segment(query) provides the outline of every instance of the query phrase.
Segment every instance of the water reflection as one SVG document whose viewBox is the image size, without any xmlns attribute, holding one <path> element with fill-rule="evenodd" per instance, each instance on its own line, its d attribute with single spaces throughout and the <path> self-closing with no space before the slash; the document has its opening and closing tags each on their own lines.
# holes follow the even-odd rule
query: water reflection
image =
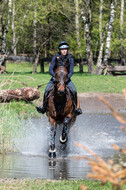
<svg viewBox="0 0 126 190">
<path fill-rule="evenodd" d="M 24 155 L 16 154 L 15 155 L 9 154 L 10 155 L 0 156 L 0 161 L 1 165 L 0 170 L 0 178 L 30 178 L 34 179 L 38 178 L 47 179 L 76 179 L 85 178 L 88 171 L 90 170 L 86 163 L 86 161 L 82 160 L 75 160 L 72 158 L 58 158 L 54 160 L 51 160 L 46 157 L 38 156 L 28 156 Z"/>
</svg>

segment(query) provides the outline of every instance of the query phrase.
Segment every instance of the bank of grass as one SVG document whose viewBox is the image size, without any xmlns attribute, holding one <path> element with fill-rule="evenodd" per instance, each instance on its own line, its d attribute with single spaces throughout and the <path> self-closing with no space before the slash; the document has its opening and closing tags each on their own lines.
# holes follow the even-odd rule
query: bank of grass
<svg viewBox="0 0 126 190">
<path fill-rule="evenodd" d="M 19 139 L 24 135 L 23 133 L 24 119 L 21 115 L 20 119 L 19 116 L 14 110 L 12 110 L 9 106 L 8 109 L 5 109 L 4 106 L 3 104 L 0 108 L 0 153 L 14 152 L 18 151 L 16 149 L 15 142 L 15 138 Z"/>
<path fill-rule="evenodd" d="M 49 68 L 48 64 L 45 65 L 45 73 L 40 73 L 40 66 L 38 66 L 37 70 L 37 74 L 32 74 L 33 66 L 31 63 L 7 63 L 6 69 L 7 73 L 8 74 L 0 75 L 0 84 L 4 85 L 1 85 L 1 89 L 10 89 L 21 88 L 26 86 L 35 87 L 42 84 L 48 83 L 51 77 L 48 72 Z M 124 76 L 120 76 L 116 77 L 107 75 L 106 76 L 102 75 L 98 76 L 99 75 L 91 75 L 87 73 L 87 66 L 84 66 L 84 73 L 79 73 L 79 66 L 75 66 L 74 71 L 74 75 L 72 76 L 72 80 L 75 85 L 76 88 L 78 93 L 89 92 L 94 92 L 115 93 L 122 93 L 122 89 L 126 87 L 126 77 Z M 31 103 L 18 102 L 14 102 L 14 101 L 9 104 L 9 106 L 19 114 L 23 114 L 27 117 L 29 114 L 33 117 L 35 117 L 41 115 L 37 113 L 35 107 L 37 105 L 41 105 L 42 103 L 43 96 L 46 85 L 45 85 L 40 88 L 41 96 L 39 100 L 36 100 Z M 8 105 L 6 103 L 4 107 L 8 109 Z"/>
<path fill-rule="evenodd" d="M 81 190 L 80 185 L 82 185 L 82 184 L 90 190 L 111 190 L 112 186 L 111 183 L 106 183 L 105 185 L 101 185 L 101 182 L 97 181 L 85 180 L 74 180 L 70 181 L 66 180 L 61 181 L 45 180 L 29 180 L 31 179 L 25 180 L 11 180 L 7 179 L 9 180 L 1 180 L 0 187 L 1 190 L 6 189 L 10 189 L 15 190 L 13 189 L 24 190 L 52 190 L 50 189 L 57 190 Z M 125 189 L 126 187 L 125 185 L 123 189 Z"/>
</svg>

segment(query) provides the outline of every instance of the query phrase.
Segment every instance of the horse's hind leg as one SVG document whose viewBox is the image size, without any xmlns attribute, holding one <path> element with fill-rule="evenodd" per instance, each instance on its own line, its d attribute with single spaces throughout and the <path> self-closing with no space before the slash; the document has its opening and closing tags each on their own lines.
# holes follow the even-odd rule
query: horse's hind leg
<svg viewBox="0 0 126 190">
<path fill-rule="evenodd" d="M 55 123 L 51 124 L 50 137 L 50 145 L 49 154 L 48 154 L 50 158 L 55 158 L 56 156 L 55 142 L 56 129 L 56 125 L 53 124 Z"/>
</svg>

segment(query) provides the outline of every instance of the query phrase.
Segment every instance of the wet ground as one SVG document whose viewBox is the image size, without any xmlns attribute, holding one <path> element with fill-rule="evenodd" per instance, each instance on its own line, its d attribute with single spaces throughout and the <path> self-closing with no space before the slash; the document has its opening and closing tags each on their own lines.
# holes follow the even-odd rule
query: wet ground
<svg viewBox="0 0 126 190">
<path fill-rule="evenodd" d="M 125 145 L 125 135 L 120 129 L 121 124 L 113 117 L 111 113 L 106 106 L 102 103 L 98 101 L 97 96 L 101 96 L 105 98 L 113 107 L 117 111 L 126 119 L 126 101 L 123 96 L 118 94 L 113 96 L 101 94 L 97 94 L 93 93 L 89 94 L 84 93 L 79 95 L 81 106 L 83 110 L 83 114 L 77 117 L 75 124 L 71 128 L 69 132 L 67 147 L 65 151 L 61 151 L 60 148 L 59 137 L 61 133 L 61 128 L 57 128 L 56 142 L 57 158 L 53 160 L 50 160 L 47 155 L 49 142 L 49 126 L 48 121 L 45 115 L 40 119 L 27 120 L 26 124 L 24 127 L 24 136 L 19 139 L 14 139 L 16 144 L 17 150 L 20 152 L 17 154 L 9 154 L 5 156 L 0 156 L 0 178 L 27 178 L 56 179 L 82 179 L 86 178 L 86 174 L 90 171 L 90 167 L 87 165 L 87 161 L 83 160 L 75 160 L 74 157 L 77 156 L 83 156 L 81 155 L 91 156 L 90 154 L 81 148 L 75 146 L 75 141 L 83 144 L 92 150 L 100 156 L 105 159 L 112 158 L 117 152 L 112 149 L 111 146 L 112 144 L 116 144 L 122 147 L 126 146 Z"/>
</svg>

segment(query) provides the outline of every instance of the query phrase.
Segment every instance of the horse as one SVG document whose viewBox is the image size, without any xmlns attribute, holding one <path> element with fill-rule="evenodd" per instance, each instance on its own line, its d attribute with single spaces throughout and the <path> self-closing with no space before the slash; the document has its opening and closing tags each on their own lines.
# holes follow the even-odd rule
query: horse
<svg viewBox="0 0 126 190">
<path fill-rule="evenodd" d="M 58 124 L 63 124 L 62 133 L 59 140 L 62 146 L 61 146 L 63 150 L 66 148 L 66 144 L 68 139 L 67 133 L 68 135 L 68 129 L 71 124 L 76 121 L 76 115 L 74 111 L 74 105 L 75 107 L 73 100 L 70 88 L 66 85 L 67 80 L 68 72 L 67 68 L 64 66 L 58 66 L 55 72 L 55 83 L 48 97 L 48 105 L 46 113 L 47 116 L 51 125 L 50 134 L 50 147 L 48 155 L 51 158 L 55 158 L 56 156 L 55 142 L 56 130 Z M 79 101 L 77 101 L 78 103 L 79 105 Z M 77 105 L 78 107 L 80 106 L 78 105 Z"/>
</svg>

